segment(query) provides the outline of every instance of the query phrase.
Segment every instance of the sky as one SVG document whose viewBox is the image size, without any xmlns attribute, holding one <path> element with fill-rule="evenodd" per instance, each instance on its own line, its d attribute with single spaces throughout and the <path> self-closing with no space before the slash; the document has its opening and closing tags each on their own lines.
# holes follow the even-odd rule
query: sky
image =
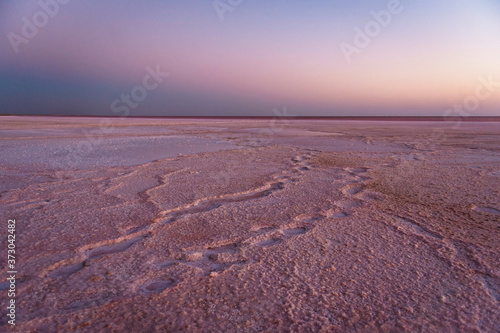
<svg viewBox="0 0 500 333">
<path fill-rule="evenodd" d="M 182 1 L 156 0 L 45 0 L 37 1 L 1 0 L 0 5 L 0 114 L 110 115 L 119 116 L 275 116 L 275 110 L 285 110 L 291 116 L 500 116 L 500 0 L 387 1 L 293 0 L 186 0 Z"/>
</svg>

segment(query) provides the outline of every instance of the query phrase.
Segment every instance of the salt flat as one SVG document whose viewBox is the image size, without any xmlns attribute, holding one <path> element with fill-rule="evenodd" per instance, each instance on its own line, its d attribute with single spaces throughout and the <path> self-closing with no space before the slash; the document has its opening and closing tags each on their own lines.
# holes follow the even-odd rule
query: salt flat
<svg viewBox="0 0 500 333">
<path fill-rule="evenodd" d="M 180 331 L 197 332 L 287 332 L 406 331 L 445 332 L 463 331 L 494 332 L 500 325 L 500 123 L 490 122 L 405 122 L 310 120 L 158 119 L 114 119 L 104 127 L 99 118 L 3 117 L 0 122 L 0 172 L 2 217 L 16 220 L 18 256 L 18 320 L 15 328 L 20 332 Z M 1 284 L 0 302 L 5 305 L 7 284 Z M 0 257 L 2 276 L 7 276 L 6 256 Z M 8 246 L 4 235 L 0 241 L 3 250 Z M 1 316 L 0 323 L 5 328 L 7 317 Z"/>
</svg>

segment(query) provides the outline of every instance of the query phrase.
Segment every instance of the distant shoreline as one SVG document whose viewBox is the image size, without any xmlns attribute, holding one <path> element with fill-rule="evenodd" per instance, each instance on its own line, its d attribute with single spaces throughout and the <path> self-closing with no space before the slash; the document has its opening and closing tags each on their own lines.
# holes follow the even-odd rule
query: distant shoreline
<svg viewBox="0 0 500 333">
<path fill-rule="evenodd" d="M 272 119 L 295 120 L 336 120 L 359 121 L 424 121 L 447 122 L 461 121 L 466 122 L 500 122 L 500 116 L 482 116 L 460 117 L 426 116 L 341 116 L 319 116 L 315 117 L 307 116 L 284 117 L 268 116 L 267 117 L 261 116 L 250 117 L 248 116 L 126 116 L 128 117 L 114 116 L 86 115 L 45 115 L 23 114 L 0 114 L 0 117 L 42 117 L 65 118 L 97 118 L 138 119 L 187 119 L 234 120 L 268 120 Z"/>
</svg>

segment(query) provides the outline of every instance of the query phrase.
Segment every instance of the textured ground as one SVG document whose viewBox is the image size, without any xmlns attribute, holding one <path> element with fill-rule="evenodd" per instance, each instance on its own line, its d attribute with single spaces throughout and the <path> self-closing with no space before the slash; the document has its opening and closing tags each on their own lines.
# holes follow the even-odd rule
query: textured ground
<svg viewBox="0 0 500 333">
<path fill-rule="evenodd" d="M 17 219 L 18 273 L 18 322 L 13 331 L 2 314 L 0 331 L 37 332 L 310 332 L 499 332 L 500 320 L 500 123 L 470 123 L 390 122 L 250 120 L 117 120 L 105 133 L 96 119 L 36 118 L 4 117 L 0 123 L 0 162 L 2 219 Z M 0 283 L 0 302 L 7 303 L 6 284 Z M 2 276 L 6 276 L 6 255 L 0 257 Z M 2 254 L 7 247 L 5 235 L 0 241 Z"/>
</svg>

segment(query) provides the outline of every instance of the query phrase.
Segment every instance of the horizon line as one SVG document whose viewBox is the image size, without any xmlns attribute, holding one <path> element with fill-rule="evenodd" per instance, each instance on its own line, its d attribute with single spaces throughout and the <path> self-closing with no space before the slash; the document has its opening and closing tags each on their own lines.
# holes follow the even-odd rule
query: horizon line
<svg viewBox="0 0 500 333">
<path fill-rule="evenodd" d="M 252 120 L 265 120 L 272 119 L 295 120 L 381 120 L 390 121 L 407 120 L 430 121 L 460 121 L 471 122 L 500 121 L 500 116 L 471 116 L 467 117 L 439 116 L 125 116 L 81 115 L 59 115 L 37 114 L 0 114 L 0 117 L 12 116 L 27 117 L 49 117 L 60 118 L 64 117 L 79 118 L 113 118 L 122 119 L 126 118 L 139 119 L 229 119 Z"/>
</svg>

